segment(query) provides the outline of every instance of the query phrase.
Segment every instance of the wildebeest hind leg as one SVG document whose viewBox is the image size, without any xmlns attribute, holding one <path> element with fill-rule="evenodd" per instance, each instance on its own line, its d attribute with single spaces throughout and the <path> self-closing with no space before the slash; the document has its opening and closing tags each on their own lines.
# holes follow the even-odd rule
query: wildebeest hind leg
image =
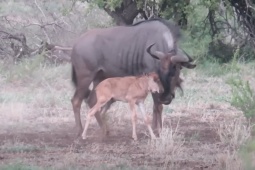
<svg viewBox="0 0 255 170">
<path fill-rule="evenodd" d="M 80 80 L 78 86 L 77 84 L 76 90 L 73 97 L 71 101 L 72 103 L 75 120 L 75 122 L 77 130 L 77 136 L 75 137 L 79 137 L 81 135 L 82 131 L 82 127 L 80 115 L 80 112 L 82 101 L 83 100 L 89 86 L 93 78 L 89 77 L 84 78 Z"/>
</svg>

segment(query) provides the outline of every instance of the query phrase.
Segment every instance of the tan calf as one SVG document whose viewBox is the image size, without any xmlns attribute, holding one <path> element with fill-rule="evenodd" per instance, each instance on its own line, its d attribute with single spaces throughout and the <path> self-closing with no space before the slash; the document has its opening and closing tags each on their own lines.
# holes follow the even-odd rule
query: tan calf
<svg viewBox="0 0 255 170">
<path fill-rule="evenodd" d="M 152 139 L 156 138 L 155 137 L 150 124 L 146 116 L 144 106 L 144 102 L 149 92 L 155 93 L 156 92 L 160 93 L 163 92 L 163 88 L 159 78 L 157 74 L 153 72 L 147 75 L 137 76 L 117 77 L 113 78 L 109 78 L 101 82 L 95 89 L 96 94 L 97 98 L 97 102 L 94 107 L 90 109 L 87 115 L 87 121 L 86 119 L 84 130 L 82 134 L 82 139 L 86 139 L 86 135 L 89 124 L 91 120 L 92 116 L 94 116 L 96 112 L 101 110 L 106 103 L 112 99 L 115 101 L 121 101 L 129 104 L 130 108 L 132 112 L 132 139 L 137 140 L 136 128 L 137 114 L 135 106 L 136 105 L 138 106 L 143 116 L 145 124 L 146 124 Z"/>
</svg>

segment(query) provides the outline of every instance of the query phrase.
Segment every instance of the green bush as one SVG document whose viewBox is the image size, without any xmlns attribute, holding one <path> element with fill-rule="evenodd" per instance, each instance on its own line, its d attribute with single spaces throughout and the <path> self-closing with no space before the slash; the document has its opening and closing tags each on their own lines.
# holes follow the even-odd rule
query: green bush
<svg viewBox="0 0 255 170">
<path fill-rule="evenodd" d="M 232 106 L 236 107 L 237 108 L 243 112 L 244 116 L 248 119 L 254 119 L 255 117 L 255 95 L 253 90 L 252 90 L 248 81 L 244 82 L 242 80 L 238 79 L 233 79 L 233 78 L 227 83 L 231 85 L 232 91 L 232 98 L 230 102 Z"/>
</svg>

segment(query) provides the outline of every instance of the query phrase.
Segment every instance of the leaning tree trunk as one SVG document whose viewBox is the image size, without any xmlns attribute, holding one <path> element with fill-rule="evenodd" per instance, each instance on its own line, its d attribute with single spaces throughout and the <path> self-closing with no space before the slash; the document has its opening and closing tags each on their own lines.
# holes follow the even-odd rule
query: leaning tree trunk
<svg viewBox="0 0 255 170">
<path fill-rule="evenodd" d="M 104 10 L 115 20 L 117 25 L 131 25 L 133 22 L 135 18 L 141 11 L 137 7 L 136 1 L 128 0 L 124 0 L 120 7 L 115 8 L 115 10 L 113 11 L 106 7 L 104 7 Z"/>
</svg>

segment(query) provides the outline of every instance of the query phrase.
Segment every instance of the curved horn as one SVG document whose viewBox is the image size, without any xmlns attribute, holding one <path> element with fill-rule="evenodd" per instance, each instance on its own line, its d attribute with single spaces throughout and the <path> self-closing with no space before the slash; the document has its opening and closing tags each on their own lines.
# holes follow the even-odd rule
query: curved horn
<svg viewBox="0 0 255 170">
<path fill-rule="evenodd" d="M 178 48 L 177 53 L 176 55 L 171 58 L 171 61 L 175 63 L 182 62 L 189 62 L 190 60 L 188 56 L 182 51 Z"/>
<path fill-rule="evenodd" d="M 160 59 L 164 58 L 165 56 L 165 54 L 159 51 L 157 51 L 153 52 L 155 53 L 151 52 L 151 47 L 156 44 L 154 43 L 150 45 L 146 50 L 152 57 L 159 60 Z"/>
<path fill-rule="evenodd" d="M 188 57 L 189 61 L 189 62 L 193 62 L 193 60 L 190 55 L 186 53 L 183 49 L 179 49 Z"/>
<path fill-rule="evenodd" d="M 180 55 L 176 55 L 172 57 L 171 60 L 173 63 L 184 62 L 188 62 L 189 61 L 187 57 Z"/>
</svg>

